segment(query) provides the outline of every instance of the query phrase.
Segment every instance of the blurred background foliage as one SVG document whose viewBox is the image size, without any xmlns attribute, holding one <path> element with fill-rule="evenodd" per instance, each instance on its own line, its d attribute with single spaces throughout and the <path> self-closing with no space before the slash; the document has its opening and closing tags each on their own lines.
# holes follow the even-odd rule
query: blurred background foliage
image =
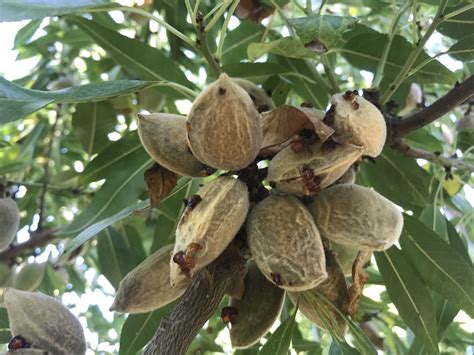
<svg viewBox="0 0 474 355">
<path fill-rule="evenodd" d="M 18 8 L 0 2 L 0 20 L 12 21 L 30 19 L 16 34 L 14 46 L 18 60 L 33 59 L 35 63 L 29 75 L 10 82 L 0 77 L 0 183 L 21 209 L 21 226 L 14 247 L 0 254 L 2 284 L 62 297 L 84 324 L 90 352 L 135 354 L 148 342 L 169 306 L 147 314 L 125 316 L 108 312 L 120 280 L 148 255 L 164 245 L 172 243 L 177 220 L 183 208 L 183 199 L 195 191 L 199 182 L 182 178 L 174 192 L 151 211 L 131 212 L 146 208 L 148 195 L 142 174 L 153 162 L 141 146 L 136 129 L 136 113 L 143 111 L 187 114 L 194 95 L 215 77 L 215 70 L 201 51 L 217 52 L 221 68 L 231 76 L 248 78 L 272 93 L 276 105 L 309 103 L 327 110 L 331 93 L 379 86 L 386 109 L 395 113 L 404 109 L 413 112 L 439 98 L 474 72 L 474 8 L 471 2 L 426 0 L 286 1 L 282 0 L 242 1 L 199 1 L 199 8 L 206 24 L 216 21 L 199 46 L 195 44 L 197 35 L 184 1 L 170 0 L 122 1 L 122 7 L 102 1 L 66 1 L 41 10 L 17 0 Z M 468 169 L 450 169 L 428 161 L 406 157 L 388 147 L 378 159 L 360 163 L 357 183 L 374 188 L 409 214 L 401 245 L 379 254 L 368 269 L 370 276 L 355 323 L 377 348 L 383 346 L 387 354 L 431 354 L 435 350 L 427 345 L 434 339 L 442 353 L 464 353 L 473 342 L 472 293 L 460 301 L 450 282 L 463 281 L 460 293 L 473 290 L 471 258 L 474 239 L 472 171 Z M 474 164 L 472 100 L 429 125 L 407 135 L 407 141 L 411 146 Z M 347 343 L 331 342 L 331 336 L 298 314 L 291 332 L 278 335 L 292 340 L 291 351 L 308 354 L 349 354 L 363 352 L 350 334 Z M 216 313 L 196 339 L 188 352 L 196 354 L 230 351 L 227 331 Z M 447 5 L 444 14 L 455 14 L 439 25 L 411 66 L 408 78 L 400 78 L 400 73 L 442 5 Z M 405 108 L 407 95 L 413 82 L 421 87 L 424 97 L 417 107 Z M 6 311 L 0 309 L 0 341 L 10 341 Z M 416 262 L 427 255 L 437 257 L 424 270 Z M 286 302 L 281 321 L 292 319 L 291 303 Z M 237 350 L 235 354 L 258 354 L 258 345 L 248 350 Z M 165 22 L 180 32 L 189 42 L 167 30 Z M 105 86 L 80 86 L 106 80 Z M 449 278 L 466 269 L 468 274 Z M 159 18 L 157 23 L 144 12 Z M 385 54 L 385 67 L 379 67 Z M 392 44 L 384 54 L 386 43 Z M 10 68 L 0 68 L 6 74 Z"/>
</svg>

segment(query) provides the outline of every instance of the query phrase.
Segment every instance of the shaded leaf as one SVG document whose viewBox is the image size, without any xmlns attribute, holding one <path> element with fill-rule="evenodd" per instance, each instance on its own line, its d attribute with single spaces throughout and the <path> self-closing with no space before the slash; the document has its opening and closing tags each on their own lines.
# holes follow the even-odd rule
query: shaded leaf
<svg viewBox="0 0 474 355">
<path fill-rule="evenodd" d="M 474 10 L 472 7 L 471 9 L 451 18 L 445 20 L 437 27 L 437 31 L 447 36 L 458 40 L 472 35 L 474 32 Z M 465 6 L 466 2 L 457 6 L 452 6 L 445 9 L 444 13 L 448 14 L 461 8 Z"/>
<path fill-rule="evenodd" d="M 8 343 L 11 340 L 12 336 L 10 330 L 8 314 L 6 308 L 0 308 L 0 342 L 4 343 Z"/>
<path fill-rule="evenodd" d="M 400 315 L 413 332 L 421 339 L 422 339 L 431 352 L 438 353 L 438 344 L 436 317 L 431 296 L 428 290 L 416 271 L 398 248 L 394 246 L 384 252 L 374 252 L 378 267 L 383 278 L 390 298 L 396 307 Z"/>
<path fill-rule="evenodd" d="M 294 28 L 302 43 L 306 45 L 312 42 L 316 41 L 324 47 L 325 52 L 332 48 L 340 46 L 343 43 L 342 38 L 343 34 L 355 24 L 356 19 L 352 17 L 347 17 L 328 15 L 311 15 L 311 16 L 289 19 L 290 25 Z"/>
<path fill-rule="evenodd" d="M 0 1 L 0 22 L 5 21 L 18 21 L 28 19 L 36 19 L 70 13 L 80 10 L 102 6 L 112 7 L 110 3 L 106 0 L 80 0 L 82 1 L 73 0 L 5 0 Z"/>
<path fill-rule="evenodd" d="M 145 200 L 127 207 L 117 213 L 86 228 L 69 243 L 68 243 L 60 257 L 58 263 L 62 261 L 79 247 L 86 242 L 92 238 L 100 232 L 106 228 L 128 216 L 134 211 L 142 209 L 149 205 L 149 200 Z"/>
<path fill-rule="evenodd" d="M 186 77 L 174 61 L 169 58 L 161 51 L 137 40 L 122 35 L 116 31 L 107 28 L 94 21 L 74 16 L 68 16 L 69 21 L 75 24 L 110 54 L 112 59 L 119 64 L 126 70 L 136 75 L 141 79 L 148 80 L 175 82 L 190 88 L 195 86 L 188 81 Z M 170 88 L 163 87 L 161 90 L 176 97 L 189 97 L 187 95 Z"/>
<path fill-rule="evenodd" d="M 470 35 L 461 39 L 451 47 L 448 51 L 452 57 L 460 61 L 466 62 L 470 62 L 474 61 L 474 35 Z"/>
<path fill-rule="evenodd" d="M 283 66 L 276 63 L 268 63 L 248 63 L 228 64 L 223 66 L 222 70 L 232 77 L 237 77 L 250 79 L 257 80 L 262 80 L 267 78 L 271 76 L 282 74 L 287 74 L 291 72 L 289 69 Z"/>
<path fill-rule="evenodd" d="M 101 272 L 109 281 L 117 291 L 120 282 L 127 273 L 140 263 L 139 257 L 133 253 L 128 239 L 123 235 L 113 228 L 110 227 L 102 231 L 97 241 L 97 246 L 98 260 Z"/>
<path fill-rule="evenodd" d="M 250 43 L 254 42 L 258 42 L 261 38 L 265 29 L 262 25 L 253 23 L 249 21 L 244 21 L 235 29 L 227 33 L 225 40 L 221 59 L 221 63 L 224 65 L 231 63 L 238 63 L 243 59 L 247 59 L 247 48 Z M 233 75 L 229 73 L 229 75 Z"/>
<path fill-rule="evenodd" d="M 87 154 L 90 156 L 104 149 L 110 142 L 108 138 L 108 133 L 113 132 L 116 124 L 116 113 L 110 102 L 106 101 L 101 101 L 99 102 L 95 102 L 78 104 L 72 118 L 73 131 L 77 136 Z"/>
<path fill-rule="evenodd" d="M 424 223 L 428 227 L 436 232 L 440 236 L 447 241 L 448 238 L 446 221 L 444 216 L 441 213 L 438 208 L 432 205 L 429 205 L 423 209 L 420 215 L 420 221 Z"/>
<path fill-rule="evenodd" d="M 341 53 L 348 61 L 353 66 L 375 73 L 382 55 L 383 49 L 385 44 L 388 40 L 388 35 L 372 31 L 361 34 L 351 38 L 344 46 Z M 388 79 L 393 79 L 397 76 L 404 65 L 409 55 L 413 50 L 413 45 L 408 42 L 403 36 L 396 35 L 393 39 L 387 59 L 384 72 L 384 76 Z M 452 72 L 437 60 L 433 60 L 420 69 L 417 73 L 413 75 L 413 80 L 420 84 L 425 83 L 434 83 L 453 84 L 456 82 L 456 78 Z M 430 58 L 425 52 L 421 52 L 414 64 L 414 67 Z"/>
<path fill-rule="evenodd" d="M 328 354 L 331 355 L 357 355 L 361 354 L 359 351 L 353 348 L 345 342 L 341 342 L 333 341 L 330 346 Z"/>
<path fill-rule="evenodd" d="M 174 173 L 161 166 L 156 162 L 153 166 L 145 171 L 145 181 L 147 185 L 148 189 L 148 193 L 150 201 L 150 208 L 154 207 L 177 186 L 177 175 Z"/>
<path fill-rule="evenodd" d="M 431 229 L 427 227 L 413 217 L 405 215 L 405 230 L 401 237 L 400 242 L 404 252 L 410 259 L 426 283 L 434 290 L 451 302 L 461 308 L 472 317 L 474 316 L 474 269 L 471 264 L 466 263 L 463 257 L 453 248 L 449 244 L 445 242 Z"/>
<path fill-rule="evenodd" d="M 282 322 L 275 332 L 273 333 L 265 344 L 260 350 L 259 354 L 266 355 L 287 355 L 289 350 L 292 338 L 296 315 L 298 306 L 296 306 L 292 315 Z"/>
<path fill-rule="evenodd" d="M 316 55 L 313 51 L 307 48 L 298 40 L 294 39 L 290 37 L 286 37 L 280 39 L 269 42 L 261 43 L 251 43 L 248 47 L 247 51 L 249 60 L 253 61 L 259 58 L 265 54 L 270 53 L 286 57 L 295 58 L 309 58 L 313 59 Z"/>
<path fill-rule="evenodd" d="M 359 181 L 364 185 L 373 187 L 381 194 L 395 203 L 407 209 L 416 209 L 420 207 L 424 207 L 428 204 L 430 194 L 429 189 L 430 179 L 430 175 L 418 165 L 414 159 L 406 158 L 399 153 L 389 149 L 385 149 L 380 156 L 376 159 L 375 163 L 369 162 L 362 164 L 358 177 Z"/>
<path fill-rule="evenodd" d="M 173 305 L 173 303 L 150 313 L 138 314 L 133 314 L 129 315 L 122 328 L 120 336 L 120 344 L 119 355 L 134 355 L 146 345 L 153 336 L 163 316 L 167 314 Z"/>
<path fill-rule="evenodd" d="M 80 181 L 84 184 L 106 178 L 115 174 L 116 171 L 127 169 L 130 163 L 139 159 L 147 154 L 141 144 L 138 136 L 137 131 L 133 131 L 121 138 L 120 140 L 113 142 L 103 150 L 88 164 L 86 166 L 80 177 Z"/>
<path fill-rule="evenodd" d="M 16 48 L 25 44 L 34 34 L 39 27 L 41 23 L 41 20 L 32 20 L 27 24 L 20 29 L 17 33 L 14 40 L 14 47 Z"/>
<path fill-rule="evenodd" d="M 121 80 L 106 82 L 97 82 L 55 91 L 45 91 L 33 90 L 21 87 L 12 82 L 0 77 L 0 123 L 8 123 L 24 117 L 34 112 L 51 103 L 76 103 L 100 101 L 112 97 L 137 91 L 153 84 L 152 82 L 125 80 Z"/>
</svg>

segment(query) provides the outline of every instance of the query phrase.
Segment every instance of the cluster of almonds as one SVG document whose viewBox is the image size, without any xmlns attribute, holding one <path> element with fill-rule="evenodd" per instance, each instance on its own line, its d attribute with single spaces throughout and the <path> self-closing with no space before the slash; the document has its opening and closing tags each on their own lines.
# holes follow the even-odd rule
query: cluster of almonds
<svg viewBox="0 0 474 355">
<path fill-rule="evenodd" d="M 234 347 L 247 347 L 258 341 L 268 330 L 280 314 L 285 291 L 305 316 L 320 327 L 328 327 L 321 306 L 311 304 L 311 294 L 322 295 L 339 311 L 333 310 L 329 319 L 344 333 L 345 323 L 338 313 L 354 314 L 364 281 L 362 267 L 370 258 L 372 251 L 387 249 L 400 237 L 403 221 L 401 214 L 391 202 L 373 190 L 354 184 L 355 174 L 353 167 L 364 156 L 375 157 L 380 154 L 386 140 L 386 124 L 379 110 L 355 92 L 333 95 L 331 108 L 327 113 L 308 107 L 275 106 L 270 97 L 253 83 L 223 75 L 204 90 L 194 102 L 187 118 L 171 114 L 139 115 L 138 130 L 143 145 L 150 155 L 163 167 L 180 175 L 201 177 L 217 170 L 224 171 L 186 201 L 187 206 L 177 226 L 175 243 L 158 250 L 123 279 L 111 310 L 130 313 L 152 311 L 180 297 L 189 285 L 194 275 L 216 259 L 236 237 L 246 242 L 250 255 L 243 296 L 239 299 L 231 298 L 229 307 L 223 309 L 222 318 L 231 324 L 230 336 Z M 349 286 L 344 276 L 352 273 L 354 284 Z"/>
</svg>

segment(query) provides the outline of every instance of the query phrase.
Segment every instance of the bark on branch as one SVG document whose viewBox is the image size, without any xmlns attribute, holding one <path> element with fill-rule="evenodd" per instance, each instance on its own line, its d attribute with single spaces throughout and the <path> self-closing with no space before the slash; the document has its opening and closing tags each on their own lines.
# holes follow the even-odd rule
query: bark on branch
<svg viewBox="0 0 474 355">
<path fill-rule="evenodd" d="M 457 85 L 445 95 L 426 108 L 405 118 L 400 119 L 396 118 L 391 118 L 389 121 L 389 130 L 392 141 L 424 126 L 425 126 L 439 118 L 453 109 L 474 95 L 474 77 L 472 74 L 468 79 Z"/>
<path fill-rule="evenodd" d="M 31 238 L 25 242 L 11 246 L 7 249 L 1 252 L 0 253 L 0 261 L 8 261 L 15 257 L 20 255 L 27 251 L 47 244 L 56 238 L 53 234 L 59 230 L 59 228 L 52 228 L 54 229 L 44 230 L 36 233 L 32 233 Z"/>
<path fill-rule="evenodd" d="M 153 338 L 147 346 L 144 353 L 146 355 L 158 354 L 175 355 L 184 354 L 207 320 L 212 316 L 224 295 L 234 288 L 234 283 L 242 279 L 245 273 L 245 260 L 237 247 L 230 245 L 222 255 L 205 269 L 198 273 L 192 283 L 178 302 L 173 308 L 162 320 Z"/>
</svg>

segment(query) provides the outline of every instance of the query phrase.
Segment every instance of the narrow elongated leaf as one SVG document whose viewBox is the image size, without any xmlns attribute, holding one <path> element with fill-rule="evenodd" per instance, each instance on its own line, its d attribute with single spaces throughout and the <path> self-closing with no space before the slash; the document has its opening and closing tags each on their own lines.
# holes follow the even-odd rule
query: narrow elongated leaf
<svg viewBox="0 0 474 355">
<path fill-rule="evenodd" d="M 474 34 L 470 36 L 461 39 L 451 47 L 448 51 L 452 57 L 460 61 L 466 62 L 470 62 L 474 61 Z"/>
<path fill-rule="evenodd" d="M 305 44 L 312 42 L 317 42 L 324 46 L 325 51 L 342 45 L 342 35 L 355 24 L 356 19 L 352 17 L 347 17 L 328 15 L 311 15 L 311 16 L 289 19 L 289 23 L 295 30 L 301 41 Z"/>
<path fill-rule="evenodd" d="M 297 307 L 295 307 L 293 314 L 284 321 L 280 325 L 274 333 L 270 337 L 263 347 L 260 350 L 259 354 L 264 355 L 287 355 L 291 343 L 297 310 Z"/>
<path fill-rule="evenodd" d="M 135 92 L 146 87 L 153 85 L 153 82 L 122 80 L 106 82 L 97 82 L 80 86 L 54 91 L 47 91 L 33 90 L 21 87 L 12 82 L 0 77 L 0 123 L 4 124 L 24 117 L 34 112 L 51 103 L 75 103 L 99 101 L 124 94 Z"/>
<path fill-rule="evenodd" d="M 466 263 L 463 257 L 453 248 L 449 244 L 445 242 L 431 229 L 427 227 L 413 217 L 405 215 L 405 230 L 401 237 L 400 242 L 404 252 L 410 259 L 426 283 L 434 290 L 451 302 L 461 308 L 472 317 L 474 317 L 474 269 L 470 264 Z"/>
<path fill-rule="evenodd" d="M 230 64 L 223 66 L 222 70 L 232 77 L 246 78 L 260 81 L 268 78 L 275 75 L 292 73 L 290 69 L 276 63 L 270 63 L 246 63 Z"/>
<path fill-rule="evenodd" d="M 112 227 L 109 227 L 102 232 L 97 241 L 98 262 L 100 266 L 100 270 L 117 291 L 120 282 L 126 274 L 139 264 L 140 260 L 133 252 L 127 238 Z"/>
<path fill-rule="evenodd" d="M 333 341 L 330 346 L 328 354 L 331 355 L 360 355 L 361 353 L 357 350 L 351 347 L 351 346 L 344 342 L 339 342 Z"/>
<path fill-rule="evenodd" d="M 265 28 L 261 24 L 256 24 L 250 21 L 244 21 L 236 28 L 227 34 L 225 40 L 221 59 L 221 63 L 225 65 L 231 63 L 240 63 L 241 60 L 247 58 L 247 48 L 250 43 L 257 42 L 261 39 Z"/>
<path fill-rule="evenodd" d="M 374 73 L 376 72 L 383 50 L 385 44 L 388 40 L 388 36 L 372 30 L 372 31 L 353 36 L 344 46 L 341 54 L 348 60 L 350 64 L 358 68 L 370 71 Z M 385 66 L 384 76 L 389 79 L 394 79 L 398 74 L 405 63 L 406 59 L 413 50 L 413 46 L 402 36 L 396 35 L 393 39 Z M 434 83 L 453 84 L 456 82 L 456 78 L 452 72 L 437 60 L 433 60 L 418 71 L 412 78 L 418 83 Z M 415 62 L 414 67 L 430 58 L 424 51 L 417 58 Z"/>
<path fill-rule="evenodd" d="M 432 230 L 433 230 L 441 237 L 446 241 L 448 240 L 447 227 L 445 217 L 441 213 L 438 208 L 432 205 L 429 205 L 423 209 L 420 215 L 420 221 Z"/>
<path fill-rule="evenodd" d="M 27 24 L 19 30 L 15 37 L 14 42 L 14 47 L 17 48 L 17 47 L 25 44 L 34 34 L 39 27 L 41 23 L 41 20 L 32 20 Z"/>
<path fill-rule="evenodd" d="M 0 341 L 4 343 L 8 343 L 11 339 L 11 335 L 9 323 L 8 314 L 6 308 L 1 308 L 0 311 Z"/>
<path fill-rule="evenodd" d="M 76 11 L 94 7 L 105 6 L 112 7 L 108 0 L 83 0 L 79 1 L 75 0 L 2 0 L 0 3 L 0 22 L 5 21 L 18 21 L 28 19 L 40 19 L 44 17 L 54 16 L 68 13 L 72 13 Z"/>
<path fill-rule="evenodd" d="M 167 314 L 173 305 L 172 303 L 158 310 L 149 313 L 129 315 L 122 328 L 120 338 L 120 344 L 119 355 L 134 355 L 142 349 L 148 342 L 154 334 L 163 316 Z"/>
<path fill-rule="evenodd" d="M 69 255 L 77 248 L 92 238 L 106 228 L 115 223 L 129 216 L 132 212 L 143 209 L 149 205 L 149 200 L 144 200 L 127 207 L 115 214 L 92 225 L 83 231 L 66 246 L 63 253 L 60 258 L 59 262 L 65 259 Z"/>
<path fill-rule="evenodd" d="M 401 251 L 395 245 L 386 251 L 375 253 L 378 267 L 383 278 L 390 298 L 396 307 L 400 315 L 413 332 L 421 339 L 422 339 L 431 352 L 438 353 L 438 349 L 437 345 L 438 341 L 436 319 L 432 298 L 428 290 L 422 280 Z"/>
<path fill-rule="evenodd" d="M 68 16 L 69 21 L 75 24 L 110 54 L 112 59 L 122 66 L 126 70 L 136 75 L 142 80 L 169 81 L 181 84 L 190 88 L 194 87 L 177 65 L 161 51 L 137 40 L 125 36 L 115 31 L 109 29 L 96 22 L 79 17 L 73 16 Z M 173 94 L 178 97 L 188 97 L 182 93 L 168 88 L 162 88 L 163 92 Z"/>
<path fill-rule="evenodd" d="M 450 245 L 460 254 L 469 265 L 472 265 L 472 261 L 471 261 L 467 247 L 461 236 L 458 234 L 454 226 L 451 222 L 447 221 L 446 220 L 448 237 Z"/>
<path fill-rule="evenodd" d="M 249 60 L 253 61 L 259 58 L 265 54 L 270 53 L 286 57 L 295 58 L 308 58 L 312 59 L 316 57 L 316 53 L 305 47 L 299 40 L 290 37 L 287 37 L 269 42 L 261 43 L 251 43 L 248 47 L 247 51 Z"/>
<path fill-rule="evenodd" d="M 395 203 L 407 209 L 415 209 L 420 207 L 424 207 L 428 204 L 430 192 L 429 191 L 430 175 L 417 164 L 415 160 L 404 157 L 401 154 L 389 149 L 385 149 L 381 155 L 376 159 L 375 163 L 369 162 L 362 164 L 361 170 L 358 175 L 359 182 L 365 185 L 373 187 L 383 195 Z"/>
<path fill-rule="evenodd" d="M 140 160 L 130 162 L 128 169 L 117 171 L 108 179 L 96 194 L 88 207 L 84 209 L 82 213 L 74 219 L 75 220 L 60 233 L 63 235 L 71 235 L 79 233 L 86 228 L 121 211 L 135 201 L 136 201 L 145 188 L 143 180 L 143 172 L 152 164 L 153 160 L 146 155 L 143 155 Z"/>
<path fill-rule="evenodd" d="M 110 142 L 108 139 L 107 135 L 114 130 L 116 122 L 116 113 L 110 102 L 106 101 L 99 102 L 95 102 L 78 104 L 72 118 L 73 130 L 74 134 L 78 136 L 79 140 L 87 154 L 91 155 L 98 152 L 106 147 Z"/>
<path fill-rule="evenodd" d="M 313 104 L 316 108 L 324 110 L 329 100 L 328 92 L 324 88 L 325 86 L 321 83 L 321 78 L 315 75 L 312 65 L 301 59 L 294 59 L 280 56 L 278 59 L 279 63 L 288 68 L 291 72 L 283 76 L 293 84 L 291 87 L 295 92 L 305 100 Z"/>
<path fill-rule="evenodd" d="M 118 141 L 112 143 L 98 154 L 85 168 L 80 177 L 80 181 L 84 183 L 88 183 L 109 177 L 110 176 L 121 170 L 126 169 L 130 162 L 138 159 L 142 156 L 147 154 L 144 150 L 140 142 L 137 131 L 133 131 L 126 135 Z"/>
<path fill-rule="evenodd" d="M 465 11 L 455 16 L 444 21 L 437 27 L 437 31 L 449 37 L 456 39 L 461 39 L 471 35 L 474 33 L 474 8 L 472 8 L 467 11 Z M 444 13 L 448 14 L 461 8 L 465 6 L 465 3 L 454 6 L 447 7 Z"/>
</svg>

